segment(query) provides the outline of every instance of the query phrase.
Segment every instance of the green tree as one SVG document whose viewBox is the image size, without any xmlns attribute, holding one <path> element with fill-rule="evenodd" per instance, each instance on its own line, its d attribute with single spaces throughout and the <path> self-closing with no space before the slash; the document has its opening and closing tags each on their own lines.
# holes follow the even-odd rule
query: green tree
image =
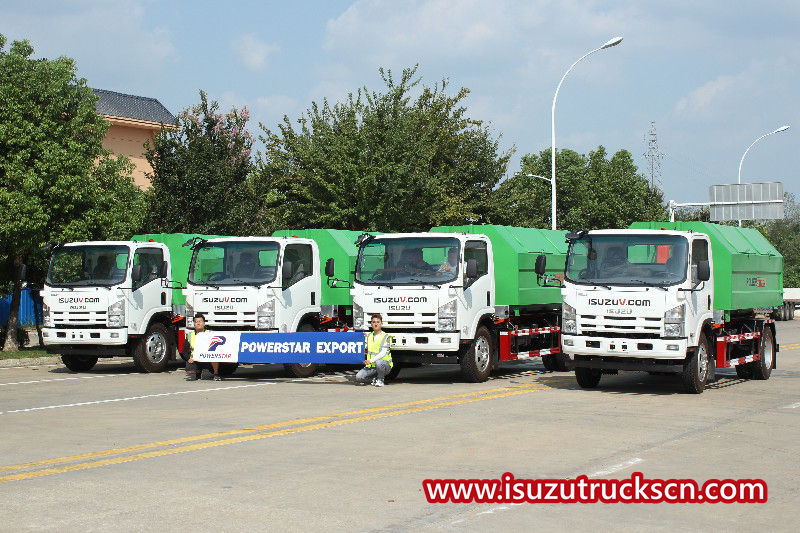
<svg viewBox="0 0 800 533">
<path fill-rule="evenodd" d="M 257 165 L 252 194 L 264 202 L 254 223 L 263 231 L 294 226 L 391 231 L 418 231 L 436 225 L 488 221 L 492 190 L 505 173 L 510 153 L 499 153 L 498 144 L 482 121 L 468 117 L 464 102 L 470 92 L 463 88 L 452 95 L 447 94 L 448 85 L 445 80 L 431 87 L 422 85 L 415 67 L 405 69 L 397 81 L 389 70 L 379 69 L 385 88 L 382 92 L 360 89 L 343 101 L 330 106 L 326 99 L 321 105 L 314 102 L 294 125 L 286 115 L 276 131 L 264 130 L 265 153 Z"/>
<path fill-rule="evenodd" d="M 647 181 L 638 171 L 629 152 L 621 149 L 609 159 L 605 148 L 601 146 L 587 156 L 568 149 L 557 152 L 556 169 L 557 207 L 557 224 L 559 229 L 577 229 L 622 228 L 637 220 L 666 220 L 666 210 L 661 191 L 651 187 Z M 492 221 L 496 223 L 529 227 L 549 228 L 551 224 L 551 183 L 530 175 L 550 178 L 551 161 L 549 148 L 537 154 L 527 154 L 522 158 L 520 171 L 502 183 L 494 192 Z"/>
<path fill-rule="evenodd" d="M 126 158 L 113 156 L 102 148 L 102 140 L 109 124 L 95 112 L 96 98 L 84 79 L 78 77 L 73 59 L 62 57 L 54 60 L 32 59 L 33 49 L 27 41 L 14 41 L 6 51 L 6 39 L 0 34 L 0 207 L 0 283 L 12 283 L 11 313 L 4 350 L 17 349 L 16 328 L 22 281 L 19 276 L 21 265 L 29 263 L 30 281 L 40 281 L 46 269 L 46 256 L 41 247 L 45 242 L 99 238 L 108 239 L 126 236 L 139 225 L 144 208 L 139 191 L 130 177 L 132 166 Z"/>
<path fill-rule="evenodd" d="M 242 224 L 248 217 L 244 206 L 248 206 L 246 182 L 252 167 L 250 156 L 252 145 L 251 135 L 245 128 L 250 115 L 246 107 L 240 111 L 233 109 L 229 114 L 218 113 L 219 105 L 216 101 L 209 102 L 205 93 L 200 91 L 201 103 L 180 113 L 175 128 L 164 128 L 146 148 L 146 157 L 153 169 L 150 179 L 152 187 L 148 192 L 148 215 L 145 227 L 152 232 L 195 232 L 239 235 L 248 231 Z"/>
<path fill-rule="evenodd" d="M 794 195 L 787 192 L 784 196 L 784 218 L 770 221 L 757 227 L 776 249 L 780 252 L 784 259 L 784 287 L 800 287 L 800 207 Z"/>
</svg>

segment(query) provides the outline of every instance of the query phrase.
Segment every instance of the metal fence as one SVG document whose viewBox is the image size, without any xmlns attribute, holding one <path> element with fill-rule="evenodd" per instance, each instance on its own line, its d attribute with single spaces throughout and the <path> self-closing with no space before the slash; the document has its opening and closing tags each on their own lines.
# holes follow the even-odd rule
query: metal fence
<svg viewBox="0 0 800 533">
<path fill-rule="evenodd" d="M 19 309 L 19 325 L 23 327 L 34 326 L 38 316 L 40 324 L 42 315 L 41 302 L 37 294 L 34 300 L 34 291 L 27 289 L 23 289 L 21 293 L 21 297 Z M 0 326 L 5 327 L 8 321 L 11 304 L 11 295 L 0 300 Z"/>
</svg>

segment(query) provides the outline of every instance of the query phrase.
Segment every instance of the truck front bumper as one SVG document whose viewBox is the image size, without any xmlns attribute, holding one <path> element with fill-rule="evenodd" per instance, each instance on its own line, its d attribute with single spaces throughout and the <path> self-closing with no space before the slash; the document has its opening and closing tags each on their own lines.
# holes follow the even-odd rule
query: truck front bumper
<svg viewBox="0 0 800 533">
<path fill-rule="evenodd" d="M 105 351 L 114 356 L 120 351 L 124 354 L 125 347 L 128 342 L 128 333 L 126 328 L 80 329 L 42 328 L 42 334 L 45 348 L 48 353 L 59 353 L 57 354 L 84 352 L 96 352 Z"/>
<path fill-rule="evenodd" d="M 577 355 L 629 358 L 679 360 L 685 359 L 688 347 L 687 339 L 644 339 L 622 338 L 596 337 L 580 335 L 562 335 L 562 351 L 571 358 Z"/>
<path fill-rule="evenodd" d="M 457 352 L 460 345 L 460 335 L 456 332 L 441 333 L 433 332 L 407 333 L 397 333 L 386 330 L 392 336 L 393 340 L 391 348 L 394 351 L 414 351 L 444 353 L 447 352 Z"/>
</svg>

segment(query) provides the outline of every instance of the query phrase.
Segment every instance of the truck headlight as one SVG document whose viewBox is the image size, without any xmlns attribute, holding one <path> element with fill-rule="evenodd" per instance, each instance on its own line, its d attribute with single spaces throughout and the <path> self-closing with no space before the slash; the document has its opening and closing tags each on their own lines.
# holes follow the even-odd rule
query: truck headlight
<svg viewBox="0 0 800 533">
<path fill-rule="evenodd" d="M 124 327 L 125 321 L 125 304 L 124 300 L 120 300 L 108 307 L 107 312 L 107 326 L 111 328 L 119 328 Z"/>
<path fill-rule="evenodd" d="M 667 338 L 685 337 L 684 319 L 685 309 L 685 304 L 681 304 L 667 311 L 664 316 L 664 336 Z"/>
<path fill-rule="evenodd" d="M 455 331 L 457 328 L 457 305 L 456 300 L 452 300 L 439 307 L 438 312 L 438 331 Z"/>
<path fill-rule="evenodd" d="M 192 305 L 187 302 L 185 306 L 185 310 L 186 326 L 189 329 L 194 329 L 193 324 L 194 310 Z"/>
<path fill-rule="evenodd" d="M 564 303 L 562 307 L 562 334 L 577 334 L 577 326 L 576 313 L 574 308 L 568 304 Z"/>
<path fill-rule="evenodd" d="M 353 321 L 353 328 L 357 330 L 362 330 L 365 328 L 364 323 L 364 312 L 363 308 L 359 305 L 353 301 L 352 311 Z"/>
<path fill-rule="evenodd" d="M 45 303 L 43 303 L 43 327 L 50 328 L 54 327 L 54 322 L 51 314 L 50 307 Z"/>
<path fill-rule="evenodd" d="M 275 326 L 275 300 L 270 300 L 257 307 L 256 314 L 257 318 L 256 329 L 273 329 Z"/>
</svg>

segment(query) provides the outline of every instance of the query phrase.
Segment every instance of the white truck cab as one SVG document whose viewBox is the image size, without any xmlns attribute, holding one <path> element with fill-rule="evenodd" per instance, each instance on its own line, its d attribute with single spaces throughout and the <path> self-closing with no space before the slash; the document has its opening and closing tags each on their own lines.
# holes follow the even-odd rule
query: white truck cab
<svg viewBox="0 0 800 533">
<path fill-rule="evenodd" d="M 317 326 L 321 309 L 321 281 L 319 251 L 316 242 L 310 239 L 291 237 L 227 237 L 196 241 L 194 247 L 185 294 L 186 304 L 187 328 L 193 327 L 191 316 L 203 313 L 209 330 L 256 330 L 278 332 L 313 331 Z M 300 377 L 313 374 L 315 365 L 290 365 L 292 373 Z"/>
<path fill-rule="evenodd" d="M 66 366 L 75 371 L 89 370 L 96 364 L 98 357 L 133 356 L 135 364 L 142 370 L 150 372 L 161 371 L 173 355 L 174 338 L 169 332 L 172 307 L 172 292 L 162 281 L 171 275 L 169 249 L 163 244 L 154 242 L 105 241 L 71 243 L 55 247 L 53 251 L 44 287 L 41 292 L 43 300 L 43 341 L 48 353 L 61 354 Z"/>
<path fill-rule="evenodd" d="M 714 320 L 714 279 L 710 266 L 713 260 L 708 236 L 702 233 L 660 230 L 628 229 L 584 232 L 568 235 L 571 241 L 567 259 L 563 291 L 562 349 L 571 360 L 580 384 L 584 386 L 595 386 L 603 370 L 648 370 L 680 373 L 688 354 L 694 354 L 706 329 Z"/>
<path fill-rule="evenodd" d="M 458 352 L 474 340 L 481 325 L 494 315 L 495 278 L 491 243 L 487 236 L 458 233 L 398 233 L 368 237 L 360 246 L 352 293 L 353 303 L 353 327 L 357 330 L 368 330 L 370 314 L 379 313 L 383 316 L 383 327 L 393 338 L 392 348 L 393 360 L 400 363 L 443 362 L 455 363 Z M 487 331 L 483 340 L 486 345 L 485 357 L 489 357 L 494 340 Z M 487 371 L 491 368 L 490 361 L 485 361 Z"/>
</svg>

